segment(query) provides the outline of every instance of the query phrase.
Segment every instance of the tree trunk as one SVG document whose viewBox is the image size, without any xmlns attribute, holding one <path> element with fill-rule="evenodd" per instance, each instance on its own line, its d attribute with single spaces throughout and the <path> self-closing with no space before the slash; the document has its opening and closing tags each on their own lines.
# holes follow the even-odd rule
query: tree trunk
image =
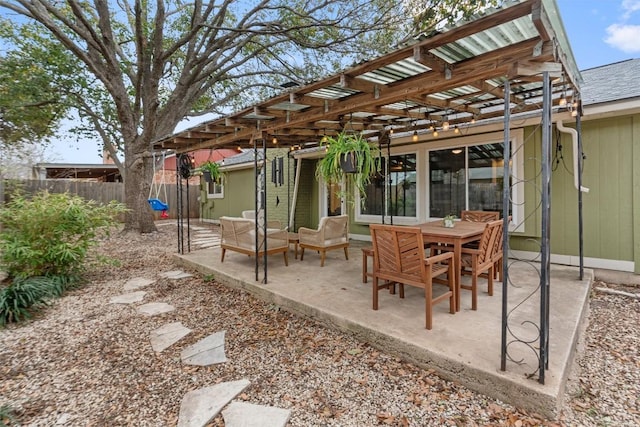
<svg viewBox="0 0 640 427">
<path fill-rule="evenodd" d="M 125 166 L 126 174 L 124 178 L 125 204 L 129 210 L 125 216 L 125 224 L 124 229 L 128 231 L 133 230 L 143 233 L 150 233 L 157 230 L 154 221 L 153 212 L 148 202 L 150 185 L 153 178 L 153 159 L 147 149 L 150 145 L 144 142 L 144 138 L 139 137 L 137 140 L 125 145 Z"/>
</svg>

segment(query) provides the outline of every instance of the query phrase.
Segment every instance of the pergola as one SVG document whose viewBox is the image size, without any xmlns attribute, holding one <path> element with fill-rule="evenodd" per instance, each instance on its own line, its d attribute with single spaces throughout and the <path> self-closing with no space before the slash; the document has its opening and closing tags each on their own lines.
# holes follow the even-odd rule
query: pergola
<svg viewBox="0 0 640 427">
<path fill-rule="evenodd" d="M 543 383 L 548 359 L 550 256 L 549 248 L 551 115 L 554 108 L 572 111 L 580 133 L 580 77 L 554 0 L 525 0 L 520 2 L 508 2 L 507 7 L 492 11 L 471 21 L 419 40 L 388 54 L 359 64 L 322 80 L 302 85 L 291 85 L 276 96 L 238 112 L 206 122 L 156 141 L 153 149 L 184 153 L 204 148 L 262 148 L 266 154 L 266 147 L 311 148 L 320 145 L 323 135 L 333 135 L 345 129 L 360 131 L 374 142 L 384 138 L 391 146 L 416 133 L 421 141 L 434 137 L 434 131 L 457 126 L 479 127 L 489 121 L 503 121 L 505 176 L 510 176 L 509 122 L 512 114 L 529 113 L 542 118 L 542 170 L 541 175 L 542 219 L 540 289 L 540 319 L 532 319 L 540 331 L 538 361 L 539 381 Z M 507 292 L 505 285 L 503 295 L 503 319 L 502 370 L 506 369 L 509 346 L 513 341 L 530 345 L 517 337 L 508 337 Z M 504 256 L 504 284 L 509 282 L 508 259 Z M 510 187 L 506 184 L 503 196 L 506 206 L 510 196 Z M 505 232 L 504 245 L 506 255 L 508 248 L 508 236 Z M 258 277 L 258 262 L 256 258 L 256 281 Z M 264 284 L 267 275 L 265 261 Z"/>
</svg>

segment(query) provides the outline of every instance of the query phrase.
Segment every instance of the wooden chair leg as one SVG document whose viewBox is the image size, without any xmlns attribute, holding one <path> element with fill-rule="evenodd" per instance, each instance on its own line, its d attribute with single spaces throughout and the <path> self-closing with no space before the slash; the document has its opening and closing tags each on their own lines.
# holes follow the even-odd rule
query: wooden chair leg
<svg viewBox="0 0 640 427">
<path fill-rule="evenodd" d="M 225 252 L 226 254 L 226 249 L 224 248 L 222 248 L 221 257 L 221 263 L 224 262 Z"/>
<path fill-rule="evenodd" d="M 487 276 L 488 276 L 488 292 L 489 296 L 493 296 L 493 286 L 494 270 L 494 266 L 492 265 L 489 269 Z"/>
<path fill-rule="evenodd" d="M 472 294 L 472 310 L 477 310 L 477 280 L 478 276 L 474 273 L 472 276 L 472 284 L 471 288 Z"/>
<path fill-rule="evenodd" d="M 305 249 L 303 246 L 301 249 L 300 258 L 300 260 L 303 261 Z"/>
<path fill-rule="evenodd" d="M 363 250 L 362 259 L 362 281 L 363 283 L 367 283 L 368 280 L 367 275 L 367 270 L 368 266 L 367 259 L 368 258 L 366 253 Z"/>
<path fill-rule="evenodd" d="M 325 266 L 324 265 L 326 255 L 326 251 L 325 250 L 321 250 L 323 251 L 320 251 L 321 261 L 321 267 Z"/>
<path fill-rule="evenodd" d="M 285 266 L 288 266 L 288 248 L 286 252 L 285 250 L 283 253 L 284 257 Z"/>
<path fill-rule="evenodd" d="M 378 278 L 374 276 L 373 280 L 372 281 L 372 287 L 373 295 L 372 293 L 373 301 L 373 310 L 378 310 Z"/>
<path fill-rule="evenodd" d="M 348 247 L 344 247 L 344 251 L 346 260 L 349 260 L 348 251 Z"/>
<path fill-rule="evenodd" d="M 425 326 L 427 330 L 432 330 L 432 319 L 433 291 L 433 287 L 432 280 L 429 280 L 429 283 L 425 284 Z M 430 268 L 432 267 L 427 267 Z"/>
</svg>

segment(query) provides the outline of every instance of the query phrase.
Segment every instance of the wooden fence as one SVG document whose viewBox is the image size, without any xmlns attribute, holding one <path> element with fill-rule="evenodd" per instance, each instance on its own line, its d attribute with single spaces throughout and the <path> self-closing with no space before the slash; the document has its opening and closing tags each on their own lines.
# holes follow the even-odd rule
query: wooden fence
<svg viewBox="0 0 640 427">
<path fill-rule="evenodd" d="M 61 193 L 68 192 L 82 197 L 88 200 L 94 200 L 100 203 L 107 203 L 114 200 L 124 203 L 124 183 L 96 182 L 58 179 L 60 180 L 6 180 L 0 184 L 0 190 L 3 186 L 4 196 L 0 198 L 5 200 L 10 194 L 15 186 L 21 187 L 28 193 L 34 193 L 45 189 L 52 193 Z M 192 218 L 198 218 L 200 214 L 200 207 L 198 199 L 200 195 L 200 191 L 198 186 L 194 185 L 189 187 L 189 216 Z M 167 189 L 166 194 L 168 200 L 161 200 L 170 206 L 168 212 L 170 218 L 177 219 L 177 189 L 175 185 L 170 185 Z M 184 191 L 183 196 L 183 215 L 187 216 L 187 195 L 186 188 L 183 187 Z M 154 214 L 155 219 L 160 219 L 161 212 L 149 210 Z"/>
</svg>

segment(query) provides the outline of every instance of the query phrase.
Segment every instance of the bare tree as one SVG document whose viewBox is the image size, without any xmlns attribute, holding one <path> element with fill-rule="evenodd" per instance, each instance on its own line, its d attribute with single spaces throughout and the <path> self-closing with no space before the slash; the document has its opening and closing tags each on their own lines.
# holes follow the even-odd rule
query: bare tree
<svg viewBox="0 0 640 427">
<path fill-rule="evenodd" d="M 53 2 L 44 0 L 0 0 L 0 7 L 38 24 L 42 31 L 70 51 L 78 60 L 77 74 L 83 82 L 75 91 L 76 107 L 90 130 L 100 135 L 107 150 L 115 160 L 118 149 L 124 153 L 124 164 L 118 164 L 125 179 L 125 201 L 129 210 L 124 228 L 148 232 L 156 229 L 146 200 L 152 177 L 151 141 L 172 133 L 177 123 L 188 115 L 210 112 L 225 112 L 274 93 L 282 83 L 292 79 L 306 81 L 354 61 L 369 57 L 387 49 L 404 35 L 412 22 L 405 12 L 408 2 L 400 0 L 264 0 L 204 2 L 199 0 L 189 3 L 175 0 L 150 2 L 135 0 L 110 1 L 106 0 Z M 443 3 L 478 3 L 471 0 L 442 0 Z"/>
</svg>

